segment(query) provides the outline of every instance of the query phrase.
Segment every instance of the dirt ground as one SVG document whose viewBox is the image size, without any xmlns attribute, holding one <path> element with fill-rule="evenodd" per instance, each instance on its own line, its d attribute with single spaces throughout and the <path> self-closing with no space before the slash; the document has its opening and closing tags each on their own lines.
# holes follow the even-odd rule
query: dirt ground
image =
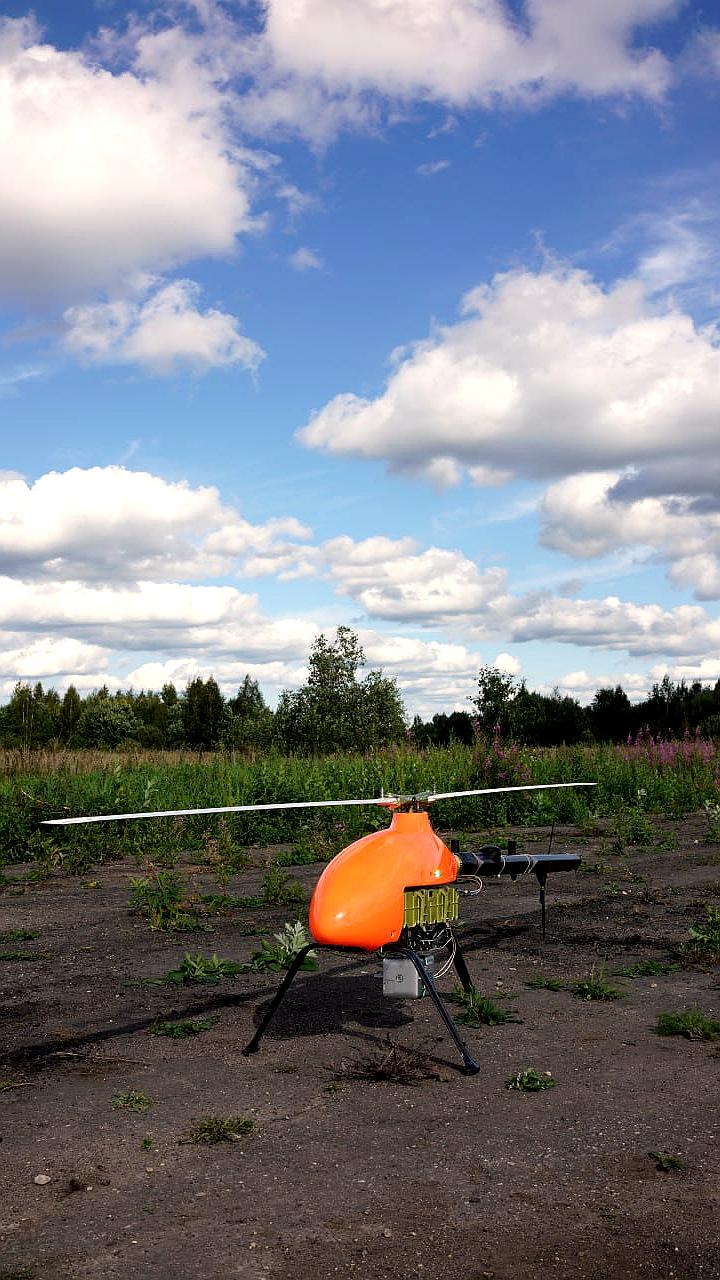
<svg viewBox="0 0 720 1280">
<path fill-rule="evenodd" d="M 377 957 L 321 952 L 319 972 L 300 974 L 256 1056 L 240 1054 L 279 980 L 275 973 L 244 975 L 213 986 L 146 985 L 177 965 L 186 950 L 246 961 L 259 946 L 249 929 L 278 929 L 293 913 L 286 908 L 255 908 L 212 920 L 213 933 L 161 934 L 127 909 L 133 864 L 107 864 L 83 879 L 55 877 L 45 884 L 5 889 L 0 898 L 0 931 L 38 929 L 36 941 L 1 941 L 0 950 L 39 958 L 0 961 L 0 1280 L 103 1280 L 351 1277 L 432 1280 L 720 1278 L 719 1044 L 656 1035 L 657 1015 L 695 1007 L 720 1018 L 719 968 L 682 967 L 666 975 L 614 978 L 613 971 L 642 960 L 672 961 L 707 903 L 720 903 L 720 846 L 705 844 L 705 825 L 700 818 L 657 824 L 657 845 L 613 854 L 609 834 L 587 837 L 570 827 L 555 835 L 557 845 L 583 855 L 583 870 L 548 880 L 548 940 L 541 941 L 535 880 L 486 882 L 483 893 L 463 899 L 460 939 L 476 986 L 522 1020 L 462 1032 L 483 1069 L 468 1078 L 429 1001 L 383 998 Z M 353 1078 L 357 1064 L 379 1061 L 395 1044 L 425 1072 L 415 1085 Z M 614 1002 L 580 1000 L 571 989 L 531 989 L 526 982 L 541 973 L 572 984 L 594 968 L 626 993 Z M 207 1116 L 251 1118 L 255 1130 L 237 1142 L 203 1145 L 183 1140 Z M 210 1014 L 219 1019 L 203 1034 L 176 1040 L 148 1033 L 156 1020 Z M 533 1094 L 507 1090 L 508 1077 L 528 1066 L 553 1075 L 556 1086 Z M 235 878 L 227 892 L 255 892 L 268 851 L 254 851 L 255 868 Z M 112 1106 L 116 1094 L 133 1089 L 154 1100 L 143 1113 Z M 685 1168 L 659 1170 L 649 1151 L 676 1156 Z M 309 891 L 321 867 L 292 869 Z M 448 995 L 454 983 L 449 974 L 438 985 Z"/>
</svg>

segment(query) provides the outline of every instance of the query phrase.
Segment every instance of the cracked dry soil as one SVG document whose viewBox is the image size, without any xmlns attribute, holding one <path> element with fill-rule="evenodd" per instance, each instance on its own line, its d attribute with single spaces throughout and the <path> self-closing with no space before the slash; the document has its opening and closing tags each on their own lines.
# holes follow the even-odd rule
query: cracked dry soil
<svg viewBox="0 0 720 1280">
<path fill-rule="evenodd" d="M 584 838 L 572 827 L 557 833 L 557 843 L 584 856 L 582 871 L 550 878 L 547 941 L 541 940 L 534 879 L 486 883 L 482 894 L 464 899 L 459 937 L 477 988 L 515 1010 L 520 1021 L 463 1032 L 483 1071 L 466 1078 L 430 1002 L 384 999 L 377 957 L 321 952 L 319 973 L 300 974 L 255 1057 L 240 1055 L 277 983 L 277 974 L 245 975 L 215 987 L 142 985 L 176 966 L 186 949 L 246 960 L 259 945 L 246 929 L 277 929 L 292 913 L 270 907 L 212 920 L 213 933 L 155 935 L 128 907 L 130 864 L 105 864 L 90 882 L 59 876 L 42 885 L 14 885 L 0 896 L 0 931 L 38 929 L 39 939 L 0 946 L 34 958 L 0 962 L 0 1280 L 134 1280 L 155 1277 L 171 1280 L 316 1280 L 317 1276 L 436 1280 L 607 1280 L 720 1278 L 720 1148 L 718 1126 L 719 1045 L 656 1035 L 658 1013 L 696 1008 L 720 1018 L 718 966 L 681 967 L 666 975 L 615 978 L 612 971 L 644 960 L 673 961 L 705 903 L 720 903 L 720 847 L 704 843 L 705 824 L 698 818 L 658 824 L 659 846 L 612 855 L 607 837 Z M 558 992 L 525 985 L 539 973 L 572 982 L 587 977 L 593 967 L 626 993 L 617 1002 L 580 1001 L 568 985 Z M 237 1141 L 203 1146 L 183 1141 L 199 1119 L 210 1115 L 251 1117 L 255 1131 Z M 420 1071 L 415 1084 L 354 1079 L 356 1067 L 386 1057 L 392 1046 Z M 208 1031 L 175 1041 L 148 1033 L 156 1019 L 218 1014 Z M 526 1066 L 553 1073 L 555 1088 L 528 1094 L 506 1090 L 505 1080 Z M 112 1107 L 115 1094 L 133 1088 L 154 1101 L 143 1113 Z M 255 870 L 239 875 L 228 892 L 251 893 L 268 851 L 255 851 Z M 650 1151 L 679 1157 L 683 1170 L 658 1170 Z M 294 869 L 309 892 L 321 866 Z M 199 888 L 208 887 L 207 871 L 185 866 Z M 540 833 L 520 831 L 526 845 Z"/>
</svg>

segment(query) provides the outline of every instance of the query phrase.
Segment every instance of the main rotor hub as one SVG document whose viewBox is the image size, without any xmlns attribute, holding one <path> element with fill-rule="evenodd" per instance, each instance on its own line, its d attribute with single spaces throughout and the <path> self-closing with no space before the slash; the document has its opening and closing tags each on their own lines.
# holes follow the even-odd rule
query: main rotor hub
<svg viewBox="0 0 720 1280">
<path fill-rule="evenodd" d="M 399 813 L 408 812 L 426 812 L 429 808 L 432 798 L 432 792 L 422 792 L 411 795 L 402 795 L 393 797 L 388 803 L 388 807 Z"/>
</svg>

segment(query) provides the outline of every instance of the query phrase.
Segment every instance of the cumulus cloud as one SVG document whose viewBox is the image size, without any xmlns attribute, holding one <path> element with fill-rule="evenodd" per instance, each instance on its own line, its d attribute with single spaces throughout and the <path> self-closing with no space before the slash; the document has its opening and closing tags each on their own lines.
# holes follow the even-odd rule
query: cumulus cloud
<svg viewBox="0 0 720 1280">
<path fill-rule="evenodd" d="M 382 537 L 373 537 L 357 543 L 348 537 L 340 537 L 324 543 L 322 550 L 339 593 L 350 595 L 359 602 L 370 616 L 388 620 L 423 621 L 429 619 L 436 621 L 459 613 L 468 614 L 481 610 L 491 600 L 497 600 L 504 590 L 506 574 L 502 569 L 494 568 L 483 571 L 459 551 L 431 548 L 417 553 L 413 539 L 392 540 Z"/>
<path fill-rule="evenodd" d="M 704 472 L 701 458 L 687 460 L 686 468 L 650 470 L 648 476 L 610 472 L 572 475 L 548 488 L 541 507 L 542 525 L 540 538 L 544 545 L 577 558 L 599 557 L 620 548 L 644 548 L 667 563 L 669 579 L 678 586 L 692 586 L 698 599 L 720 599 L 720 493 L 717 463 L 709 462 Z M 662 492 L 671 483 L 675 492 Z M 682 492 L 684 478 L 690 492 Z"/>
<path fill-rule="evenodd" d="M 651 301 L 640 280 L 627 280 L 605 290 L 585 272 L 555 265 L 534 273 L 523 269 L 498 275 L 490 285 L 473 289 L 463 298 L 463 319 L 396 353 L 386 390 L 374 400 L 347 393 L 336 396 L 297 434 L 305 445 L 345 455 L 385 460 L 392 470 L 452 485 L 466 472 L 479 484 L 509 475 L 552 476 L 656 461 L 691 452 L 699 459 L 714 458 L 720 405 L 720 354 L 713 329 L 697 328 L 688 313 Z"/>
<path fill-rule="evenodd" d="M 114 73 L 79 51 L 58 49 L 44 41 L 32 20 L 0 19 L 0 168 L 4 176 L 0 211 L 0 278 L 3 295 L 23 301 L 56 296 L 67 299 L 115 285 L 139 269 L 162 270 L 194 257 L 230 253 L 239 234 L 256 226 L 250 212 L 251 169 L 247 155 L 231 143 L 223 88 L 180 32 L 166 33 L 163 57 L 161 35 L 145 37 L 126 70 Z"/>
<path fill-rule="evenodd" d="M 576 699 L 582 704 L 589 704 L 598 690 L 602 688 L 615 688 L 619 683 L 631 701 L 642 701 L 647 695 L 649 688 L 648 676 L 631 672 L 615 673 L 611 675 L 596 675 L 583 670 L 569 672 L 559 677 L 553 685 L 540 686 L 539 691 L 548 694 L 556 691 L 562 696 L 569 696 Z"/>
<path fill-rule="evenodd" d="M 201 290 L 191 280 L 178 280 L 158 288 L 143 300 L 124 299 L 106 302 L 80 304 L 66 310 L 64 344 L 67 351 L 96 363 L 136 363 L 155 373 L 167 375 L 183 364 L 199 372 L 214 368 L 239 365 L 254 370 L 265 355 L 260 346 L 240 332 L 237 319 L 216 309 L 199 310 L 197 303 Z"/>
<path fill-rule="evenodd" d="M 2 636 L 3 652 L 3 671 L 6 676 L 23 681 L 34 681 L 71 675 L 96 675 L 108 666 L 108 653 L 103 647 L 86 643 L 72 638 L 48 636 L 25 638 L 5 632 Z"/>
<path fill-rule="evenodd" d="M 613 596 L 600 599 L 585 599 L 529 595 L 516 598 L 501 611 L 503 625 L 513 641 L 550 640 L 613 651 L 624 651 L 636 656 L 663 654 L 675 655 L 696 661 L 720 646 L 720 620 L 710 617 L 701 606 L 681 606 L 668 611 L 658 605 L 629 602 Z"/>
<path fill-rule="evenodd" d="M 71 634 L 88 643 L 126 651 L 162 650 L 168 654 L 244 655 L 246 660 L 293 657 L 306 654 L 318 629 L 304 618 L 270 618 L 261 610 L 257 597 L 230 586 L 204 585 L 170 582 L 140 582 L 136 587 L 88 585 L 72 580 L 42 584 L 0 577 L 0 626 L 16 631 Z"/>
<path fill-rule="evenodd" d="M 697 605 L 670 609 L 608 597 L 592 599 L 553 595 L 550 591 L 511 591 L 504 568 L 479 565 L 458 549 L 419 546 L 414 539 L 377 536 L 356 541 L 345 535 L 315 545 L 310 531 L 289 516 L 253 525 L 221 500 L 216 488 L 192 486 L 116 466 L 47 474 L 32 485 L 13 473 L 0 476 L 0 622 L 8 677 L 73 682 L 85 688 L 102 682 L 151 686 L 212 671 L 227 690 L 248 671 L 273 690 L 301 682 L 309 648 L 322 626 L 311 616 L 269 615 L 256 595 L 224 580 L 229 572 L 271 574 L 280 579 L 310 573 L 329 580 L 337 595 L 357 602 L 368 628 L 360 633 L 370 662 L 397 676 L 404 696 L 425 714 L 457 704 L 484 658 L 514 674 L 519 668 L 514 646 L 536 640 L 641 656 L 696 671 L 720 650 L 720 622 Z M 609 473 L 587 488 L 555 487 L 558 521 L 585 520 L 586 554 L 602 552 L 610 535 L 603 506 L 611 500 L 618 473 Z M 681 512 L 678 532 L 668 525 L 667 539 L 678 543 L 677 572 L 684 572 L 693 547 L 688 537 L 690 514 Z M 656 510 L 629 513 L 633 538 L 660 520 Z M 427 633 L 447 628 L 455 642 Z M 378 622 L 392 634 L 370 628 Z"/>
<path fill-rule="evenodd" d="M 292 517 L 273 518 L 257 526 L 247 521 L 234 509 L 222 503 L 217 489 L 211 486 L 192 487 L 186 482 L 171 482 L 154 475 L 117 466 L 48 472 L 32 484 L 16 473 L 0 473 L 0 572 L 28 579 L 131 581 L 169 577 L 195 578 L 225 573 L 249 555 L 263 554 L 268 564 L 287 556 L 290 545 L 309 536 L 309 530 Z"/>
<path fill-rule="evenodd" d="M 318 82 L 330 95 L 373 92 L 403 99 L 431 99 L 456 107 L 507 101 L 536 101 L 559 93 L 577 92 L 590 96 L 636 93 L 649 98 L 661 98 L 671 78 L 668 62 L 656 49 L 634 45 L 636 28 L 670 17 L 678 7 L 677 0 L 588 0 L 580 6 L 573 0 L 528 0 L 521 14 L 500 0 L 347 0 L 267 0 L 264 46 L 276 77 Z"/>
<path fill-rule="evenodd" d="M 298 272 L 304 272 L 308 270 L 322 270 L 323 266 L 322 260 L 317 253 L 306 247 L 299 247 L 289 258 L 290 265 Z"/>
</svg>

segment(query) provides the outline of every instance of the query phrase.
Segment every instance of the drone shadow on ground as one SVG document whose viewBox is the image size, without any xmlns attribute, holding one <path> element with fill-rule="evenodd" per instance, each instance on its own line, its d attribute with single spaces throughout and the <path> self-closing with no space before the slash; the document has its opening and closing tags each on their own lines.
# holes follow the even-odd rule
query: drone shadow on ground
<svg viewBox="0 0 720 1280">
<path fill-rule="evenodd" d="M 263 1038 L 268 1040 L 318 1036 L 350 1032 L 353 1026 L 369 1027 L 381 1032 L 397 1029 L 413 1021 L 404 1001 L 387 999 L 382 992 L 381 971 L 377 967 L 371 972 L 353 972 L 353 966 L 344 966 L 340 971 L 305 973 L 291 986 Z M 270 1004 L 269 1000 L 259 1004 L 254 1013 L 255 1026 L 259 1025 Z"/>
</svg>

